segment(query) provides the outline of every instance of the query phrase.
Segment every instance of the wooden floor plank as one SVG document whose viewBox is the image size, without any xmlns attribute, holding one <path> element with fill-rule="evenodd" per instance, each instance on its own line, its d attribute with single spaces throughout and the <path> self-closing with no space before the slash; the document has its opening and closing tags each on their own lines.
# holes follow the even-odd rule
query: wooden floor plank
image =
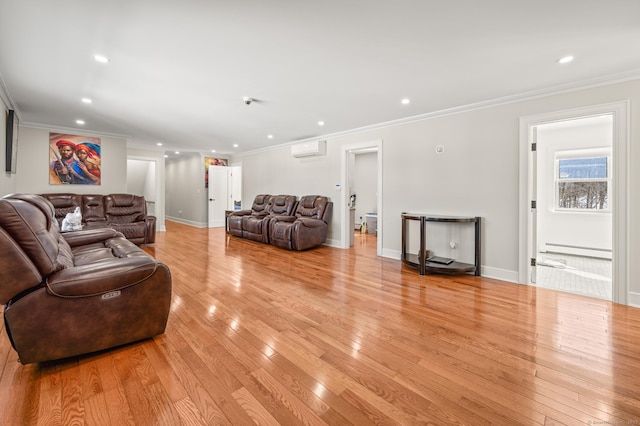
<svg viewBox="0 0 640 426">
<path fill-rule="evenodd" d="M 170 267 L 173 283 L 171 310 L 165 334 L 141 342 L 71 359 L 24 366 L 17 359 L 0 318 L 0 417 L 5 424 L 63 425 L 234 424 L 295 425 L 299 424 L 338 425 L 401 424 L 520 425 L 640 424 L 640 309 L 575 295 L 474 276 L 420 275 L 397 260 L 376 257 L 376 236 L 356 233 L 354 248 L 345 250 L 324 246 L 304 252 L 293 252 L 230 236 L 221 229 L 202 229 L 167 221 L 167 232 L 157 232 L 156 243 L 143 249 Z"/>
</svg>

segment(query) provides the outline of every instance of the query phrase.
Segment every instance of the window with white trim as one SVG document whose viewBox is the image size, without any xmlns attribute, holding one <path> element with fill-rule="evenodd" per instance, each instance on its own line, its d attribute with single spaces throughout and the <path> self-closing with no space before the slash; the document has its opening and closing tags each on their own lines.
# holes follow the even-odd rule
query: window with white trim
<svg viewBox="0 0 640 426">
<path fill-rule="evenodd" d="M 597 150 L 589 149 L 587 150 L 557 151 L 555 161 L 556 170 L 555 177 L 556 209 L 561 210 L 596 211 L 609 211 L 609 202 L 611 167 L 611 157 L 610 150 L 606 149 Z"/>
</svg>

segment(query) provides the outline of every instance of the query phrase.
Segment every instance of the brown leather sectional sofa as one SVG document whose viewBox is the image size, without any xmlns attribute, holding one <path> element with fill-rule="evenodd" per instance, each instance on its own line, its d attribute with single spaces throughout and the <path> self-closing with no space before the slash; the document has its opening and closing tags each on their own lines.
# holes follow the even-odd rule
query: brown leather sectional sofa
<svg viewBox="0 0 640 426">
<path fill-rule="evenodd" d="M 236 236 L 274 245 L 278 247 L 290 250 L 305 250 L 323 244 L 326 240 L 328 233 L 328 224 L 332 215 L 333 203 L 324 196 L 312 195 L 302 196 L 299 201 L 295 195 L 277 195 L 261 194 L 255 197 L 251 210 L 242 210 L 231 213 L 228 218 L 229 233 Z"/>
<path fill-rule="evenodd" d="M 0 303 L 4 304 L 4 322 L 7 336 L 23 364 L 59 359 L 97 351 L 149 338 L 164 332 L 171 303 L 171 275 L 167 266 L 157 261 L 113 228 L 105 227 L 61 233 L 54 215 L 54 207 L 46 198 L 32 194 L 12 194 L 0 198 Z"/>
<path fill-rule="evenodd" d="M 105 195 L 97 194 L 50 193 L 41 195 L 51 202 L 55 209 L 55 216 L 60 226 L 67 213 L 73 213 L 76 207 L 81 207 L 83 229 L 89 229 L 109 227 L 123 233 L 125 237 L 135 244 L 150 244 L 155 242 L 156 222 L 156 217 L 147 215 L 145 198 L 141 196 L 130 194 L 109 194 Z"/>
</svg>

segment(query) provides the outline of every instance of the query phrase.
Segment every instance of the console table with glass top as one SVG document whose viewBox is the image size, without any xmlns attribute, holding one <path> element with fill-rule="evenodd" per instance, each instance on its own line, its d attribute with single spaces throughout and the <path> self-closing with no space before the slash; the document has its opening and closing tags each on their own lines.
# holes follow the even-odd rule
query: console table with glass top
<svg viewBox="0 0 640 426">
<path fill-rule="evenodd" d="M 401 213 L 402 221 L 402 251 L 401 258 L 403 263 L 419 270 L 420 275 L 424 275 L 428 272 L 433 273 L 443 273 L 454 274 L 473 273 L 477 276 L 480 276 L 480 231 L 481 217 L 473 217 L 439 216 L 434 215 L 410 213 Z M 475 240 L 474 264 L 456 261 L 447 264 L 432 262 L 427 260 L 426 239 L 426 224 L 429 222 L 441 222 L 454 224 L 459 223 L 474 223 Z M 419 221 L 420 234 L 418 254 L 407 252 L 408 233 L 409 229 L 407 221 Z"/>
</svg>

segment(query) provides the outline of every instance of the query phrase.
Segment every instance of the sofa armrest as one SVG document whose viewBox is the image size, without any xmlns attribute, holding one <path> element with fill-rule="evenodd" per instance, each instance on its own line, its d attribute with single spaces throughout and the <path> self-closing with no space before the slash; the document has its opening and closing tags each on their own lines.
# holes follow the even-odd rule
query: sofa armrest
<svg viewBox="0 0 640 426">
<path fill-rule="evenodd" d="M 93 229 L 88 229 L 63 233 L 62 234 L 63 237 L 71 247 L 73 247 L 95 243 L 118 237 L 124 238 L 123 234 L 111 228 L 97 228 Z"/>
<path fill-rule="evenodd" d="M 310 228 L 327 227 L 327 225 L 323 220 L 319 219 L 303 217 L 297 219 L 304 226 Z"/>
<path fill-rule="evenodd" d="M 156 222 L 157 220 L 155 216 L 146 216 L 145 219 L 145 225 L 146 229 L 145 236 L 145 243 L 150 244 L 155 242 L 156 230 Z"/>
<path fill-rule="evenodd" d="M 251 215 L 253 217 L 259 218 L 263 218 L 268 216 L 270 215 L 269 212 L 263 211 L 259 212 L 252 212 Z"/>
<path fill-rule="evenodd" d="M 234 211 L 229 214 L 229 217 L 236 216 L 244 216 L 252 214 L 253 211 L 251 210 L 245 209 L 247 210 L 238 210 Z"/>
<path fill-rule="evenodd" d="M 47 280 L 47 291 L 56 296 L 72 298 L 93 296 L 112 291 L 120 290 L 140 283 L 152 276 L 158 267 L 159 263 L 149 256 L 140 257 L 116 258 L 85 265 L 63 269 L 51 275 Z"/>
<path fill-rule="evenodd" d="M 271 220 L 271 221 L 276 222 L 286 222 L 290 223 L 294 222 L 297 218 L 297 216 L 276 215 L 272 215 Z"/>
</svg>

